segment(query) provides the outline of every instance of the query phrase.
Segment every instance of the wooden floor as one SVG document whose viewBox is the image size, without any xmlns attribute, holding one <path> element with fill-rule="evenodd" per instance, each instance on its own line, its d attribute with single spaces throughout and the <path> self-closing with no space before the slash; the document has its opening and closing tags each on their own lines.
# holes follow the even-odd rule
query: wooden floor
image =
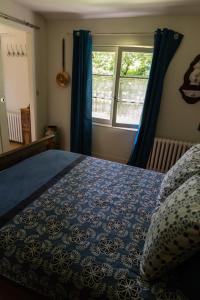
<svg viewBox="0 0 200 300">
<path fill-rule="evenodd" d="M 9 142 L 9 147 L 10 149 L 9 150 L 17 149 L 18 148 L 24 146 L 20 143 L 12 142 Z"/>
</svg>

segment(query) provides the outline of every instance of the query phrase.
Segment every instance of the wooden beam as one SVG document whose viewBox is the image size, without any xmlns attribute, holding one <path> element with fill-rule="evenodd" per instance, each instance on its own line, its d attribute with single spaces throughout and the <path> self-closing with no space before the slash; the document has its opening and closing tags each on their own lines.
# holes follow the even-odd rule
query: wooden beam
<svg viewBox="0 0 200 300">
<path fill-rule="evenodd" d="M 39 153 L 50 149 L 54 149 L 54 140 L 55 136 L 51 135 L 38 140 L 27 145 L 10 151 L 4 153 L 0 155 L 0 170 L 2 170 L 11 166 L 25 159 L 35 155 Z"/>
</svg>

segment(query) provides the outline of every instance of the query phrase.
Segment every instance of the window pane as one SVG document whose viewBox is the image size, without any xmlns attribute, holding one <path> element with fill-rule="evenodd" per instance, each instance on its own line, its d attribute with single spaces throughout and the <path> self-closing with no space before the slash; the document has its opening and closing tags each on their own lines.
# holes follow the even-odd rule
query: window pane
<svg viewBox="0 0 200 300">
<path fill-rule="evenodd" d="M 119 86 L 119 90 L 118 99 L 122 101 L 126 101 L 143 103 L 144 101 L 147 85 L 148 79 L 138 78 L 120 78 Z"/>
<path fill-rule="evenodd" d="M 152 57 L 152 53 L 132 52 L 123 52 L 122 55 L 122 60 L 121 65 L 120 76 L 135 76 L 148 77 L 151 65 Z"/>
<path fill-rule="evenodd" d="M 116 123 L 121 124 L 137 125 L 140 121 L 145 96 L 152 59 L 152 53 L 132 52 L 122 52 L 122 57 L 120 73 L 118 94 L 118 98 L 116 116 Z"/>
<path fill-rule="evenodd" d="M 93 75 L 93 96 L 92 117 L 94 118 L 98 118 L 103 119 L 110 120 L 111 114 L 112 104 L 113 92 L 113 88 L 114 80 L 112 76 L 105 76 Z"/>
<path fill-rule="evenodd" d="M 92 117 L 95 118 L 105 119 L 110 120 L 111 115 L 112 101 L 113 100 L 107 100 L 100 98 L 93 98 L 93 102 Z"/>
<path fill-rule="evenodd" d="M 93 51 L 92 64 L 93 62 L 93 74 L 108 75 L 113 75 L 115 70 L 115 65 L 116 53 L 114 52 L 107 52 Z"/>
<path fill-rule="evenodd" d="M 126 124 L 139 124 L 143 106 L 143 104 L 136 103 L 122 102 L 118 102 L 117 105 L 117 116 L 116 121 L 117 123 Z"/>
<path fill-rule="evenodd" d="M 109 120 L 111 119 L 111 114 L 113 98 L 114 82 L 115 64 L 116 54 L 115 52 L 99 51 L 94 51 L 93 54 L 93 100 L 92 117 L 100 119 Z"/>
<path fill-rule="evenodd" d="M 95 97 L 104 99 L 112 99 L 113 95 L 113 88 L 114 80 L 112 76 L 105 76 L 93 75 L 93 97 Z"/>
</svg>

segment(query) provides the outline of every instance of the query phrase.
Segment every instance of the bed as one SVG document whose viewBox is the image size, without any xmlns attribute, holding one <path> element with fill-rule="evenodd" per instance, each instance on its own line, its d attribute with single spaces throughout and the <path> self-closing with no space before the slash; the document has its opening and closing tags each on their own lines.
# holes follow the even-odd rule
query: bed
<svg viewBox="0 0 200 300">
<path fill-rule="evenodd" d="M 6 158 L 7 163 L 2 168 L 0 159 L 0 224 L 0 275 L 9 283 L 14 283 L 47 298 L 58 299 L 121 299 L 141 299 L 140 288 L 138 283 L 140 258 L 151 217 L 156 205 L 156 198 L 163 178 L 163 174 L 68 152 L 57 150 L 42 151 L 50 147 L 40 147 L 38 152 L 38 143 L 36 145 L 37 151 L 31 151 L 29 146 L 25 151 L 25 155 L 18 155 L 11 153 Z"/>
</svg>

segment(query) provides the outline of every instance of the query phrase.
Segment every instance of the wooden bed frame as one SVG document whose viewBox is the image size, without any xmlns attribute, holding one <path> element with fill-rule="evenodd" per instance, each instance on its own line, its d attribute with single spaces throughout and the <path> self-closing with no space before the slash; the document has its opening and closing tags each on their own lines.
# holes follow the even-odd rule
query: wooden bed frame
<svg viewBox="0 0 200 300">
<path fill-rule="evenodd" d="M 54 135 L 51 135 L 29 144 L 23 147 L 13 150 L 7 152 L 0 155 L 0 170 L 7 168 L 23 160 L 39 153 L 50 149 L 54 149 Z M 16 299 L 25 300 L 43 300 L 47 299 L 47 298 L 36 293 L 28 289 L 24 288 L 13 282 L 1 276 L 0 277 L 0 299 L 5 300 L 12 300 Z"/>
<path fill-rule="evenodd" d="M 54 135 L 51 135 L 40 139 L 25 146 L 0 154 L 0 170 L 2 170 L 11 166 L 23 160 L 41 152 L 51 149 L 55 149 Z"/>
</svg>

